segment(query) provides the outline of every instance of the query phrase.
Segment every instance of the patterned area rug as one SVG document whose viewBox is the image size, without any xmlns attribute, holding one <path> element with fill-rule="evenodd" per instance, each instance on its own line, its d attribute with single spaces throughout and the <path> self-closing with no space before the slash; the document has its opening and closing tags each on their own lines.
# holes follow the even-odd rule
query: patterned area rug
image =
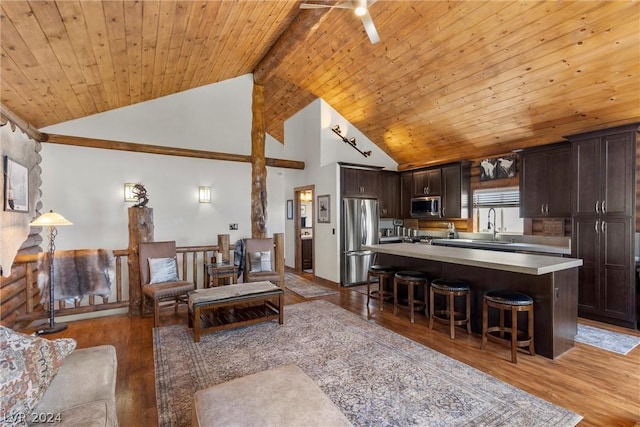
<svg viewBox="0 0 640 427">
<path fill-rule="evenodd" d="M 290 290 L 305 298 L 310 298 L 334 294 L 338 293 L 338 291 L 322 286 L 316 284 L 304 278 L 292 273 L 285 272 L 285 287 Z"/>
<path fill-rule="evenodd" d="M 625 355 L 640 344 L 640 338 L 631 335 L 614 332 L 586 325 L 578 324 L 578 333 L 575 338 L 576 341 L 603 349 L 620 354 Z"/>
<path fill-rule="evenodd" d="M 570 411 L 540 399 L 477 370 L 359 317 L 324 300 L 316 300 L 285 307 L 285 325 L 269 322 L 207 335 L 198 343 L 194 343 L 191 331 L 184 325 L 154 328 L 154 357 L 159 426 L 191 426 L 191 403 L 195 391 L 239 377 L 287 364 L 299 365 L 356 426 L 428 425 L 433 426 L 575 426 L 582 417 Z"/>
</svg>

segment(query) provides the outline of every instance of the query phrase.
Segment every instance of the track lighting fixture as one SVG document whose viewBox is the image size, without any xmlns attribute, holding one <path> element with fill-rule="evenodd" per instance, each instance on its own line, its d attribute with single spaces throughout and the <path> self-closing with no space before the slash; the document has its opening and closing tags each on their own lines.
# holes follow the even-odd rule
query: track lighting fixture
<svg viewBox="0 0 640 427">
<path fill-rule="evenodd" d="M 339 136 L 343 141 L 344 142 L 348 144 L 357 151 L 365 157 L 369 157 L 371 155 L 371 151 L 361 151 L 356 145 L 356 139 L 355 137 L 347 138 L 348 137 L 342 135 L 339 125 L 334 125 L 331 130 Z"/>
</svg>

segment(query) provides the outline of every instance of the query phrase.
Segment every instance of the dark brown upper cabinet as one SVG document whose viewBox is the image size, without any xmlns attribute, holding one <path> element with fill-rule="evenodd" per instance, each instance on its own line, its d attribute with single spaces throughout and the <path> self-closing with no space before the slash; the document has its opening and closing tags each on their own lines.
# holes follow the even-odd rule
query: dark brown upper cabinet
<svg viewBox="0 0 640 427">
<path fill-rule="evenodd" d="M 432 195 L 441 195 L 441 168 L 430 169 L 413 172 L 413 196 L 418 197 Z"/>
<path fill-rule="evenodd" d="M 400 186 L 400 176 L 397 172 L 391 171 L 381 171 L 380 174 L 379 199 L 379 213 L 381 218 L 399 218 Z"/>
<path fill-rule="evenodd" d="M 442 218 L 468 218 L 470 214 L 470 167 L 468 162 L 463 162 L 441 167 L 442 185 Z"/>
<path fill-rule="evenodd" d="M 571 218 L 571 204 L 572 156 L 570 143 L 559 143 L 522 151 L 520 155 L 521 166 L 520 175 L 520 218 Z"/>
<path fill-rule="evenodd" d="M 380 173 L 379 169 L 366 169 L 350 167 L 341 167 L 341 178 L 342 196 L 345 197 L 372 198 L 378 198 L 379 188 Z"/>
</svg>

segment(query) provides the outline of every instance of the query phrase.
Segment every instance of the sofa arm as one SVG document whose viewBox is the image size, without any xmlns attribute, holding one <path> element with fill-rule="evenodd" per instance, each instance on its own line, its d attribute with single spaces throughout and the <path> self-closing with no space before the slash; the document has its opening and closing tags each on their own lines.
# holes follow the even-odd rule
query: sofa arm
<svg viewBox="0 0 640 427">
<path fill-rule="evenodd" d="M 82 349 L 77 349 L 65 358 L 64 362 L 34 412 L 39 413 L 59 413 L 79 405 L 97 401 L 106 401 L 108 417 L 117 424 L 115 402 L 115 393 L 117 366 L 117 361 L 115 347 L 108 345 L 103 345 Z"/>
</svg>

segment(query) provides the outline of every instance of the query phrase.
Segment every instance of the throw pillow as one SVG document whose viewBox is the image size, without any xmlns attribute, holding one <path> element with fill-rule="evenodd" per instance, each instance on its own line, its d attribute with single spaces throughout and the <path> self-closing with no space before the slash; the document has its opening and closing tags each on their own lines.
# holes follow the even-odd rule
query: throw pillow
<svg viewBox="0 0 640 427">
<path fill-rule="evenodd" d="M 177 261 L 175 257 L 170 258 L 150 258 L 148 259 L 150 271 L 150 284 L 177 281 L 179 280 L 177 273 Z"/>
<path fill-rule="evenodd" d="M 0 399 L 1 404 L 0 413 L 0 425 L 26 425 L 29 415 L 36 407 L 63 363 L 65 357 L 75 349 L 76 341 L 70 338 L 64 339 L 49 340 L 16 332 L 0 325 L 0 387 L 2 391 Z"/>
<path fill-rule="evenodd" d="M 262 251 L 260 252 L 250 252 L 250 272 L 267 272 L 272 271 L 271 266 L 271 251 Z"/>
</svg>

